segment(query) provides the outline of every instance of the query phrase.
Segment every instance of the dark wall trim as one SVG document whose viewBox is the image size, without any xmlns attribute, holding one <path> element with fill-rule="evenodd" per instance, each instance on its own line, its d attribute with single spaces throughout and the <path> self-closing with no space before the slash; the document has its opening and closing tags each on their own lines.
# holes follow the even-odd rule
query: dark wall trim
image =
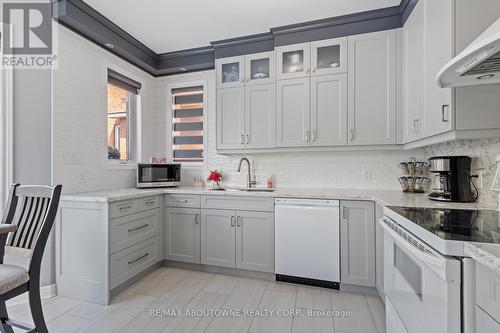
<svg viewBox="0 0 500 333">
<path fill-rule="evenodd" d="M 157 54 L 152 50 L 81 0 L 55 0 L 53 4 L 53 16 L 61 24 L 154 76 L 172 75 L 181 73 L 213 69 L 215 65 L 215 59 L 261 52 L 270 51 L 279 46 L 325 39 L 398 28 L 403 26 L 416 4 L 419 0 L 402 0 L 399 6 L 385 8 L 313 21 L 272 28 L 265 33 L 211 42 L 211 46 L 197 48 L 161 54 Z M 106 44 L 112 44 L 113 48 L 105 47 Z"/>
</svg>

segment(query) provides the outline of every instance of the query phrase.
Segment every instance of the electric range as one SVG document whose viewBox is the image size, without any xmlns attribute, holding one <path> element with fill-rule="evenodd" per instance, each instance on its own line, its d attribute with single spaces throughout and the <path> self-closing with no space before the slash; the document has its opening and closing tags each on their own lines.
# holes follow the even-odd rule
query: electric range
<svg viewBox="0 0 500 333">
<path fill-rule="evenodd" d="M 388 206 L 384 208 L 384 215 L 388 217 L 432 247 L 444 255 L 457 256 L 464 256 L 463 246 L 464 242 L 496 243 L 500 243 L 500 215 L 498 211 L 492 210 L 476 210 L 454 209 L 430 208 Z"/>
</svg>

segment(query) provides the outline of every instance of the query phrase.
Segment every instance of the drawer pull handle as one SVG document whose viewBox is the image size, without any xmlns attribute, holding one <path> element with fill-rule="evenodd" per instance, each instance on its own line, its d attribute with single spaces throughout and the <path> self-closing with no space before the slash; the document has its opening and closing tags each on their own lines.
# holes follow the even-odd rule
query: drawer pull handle
<svg viewBox="0 0 500 333">
<path fill-rule="evenodd" d="M 155 200 L 151 200 L 149 201 L 145 201 L 144 204 L 147 205 L 151 205 L 155 203 Z"/>
<path fill-rule="evenodd" d="M 195 217 L 195 224 L 199 224 L 199 214 L 196 214 Z"/>
<path fill-rule="evenodd" d="M 174 202 L 179 203 L 188 203 L 188 200 L 186 199 L 182 200 L 174 200 Z"/>
<path fill-rule="evenodd" d="M 120 211 L 124 210 L 128 210 L 128 209 L 132 208 L 132 205 L 129 205 L 120 207 L 119 208 Z"/>
<path fill-rule="evenodd" d="M 145 254 L 131 261 L 128 261 L 128 264 L 131 265 L 147 257 L 148 255 L 149 257 L 149 253 L 145 253 Z"/>
<path fill-rule="evenodd" d="M 128 232 L 132 232 L 140 230 L 149 226 L 150 225 L 147 224 L 143 225 L 139 227 L 131 229 L 128 229 Z"/>
</svg>

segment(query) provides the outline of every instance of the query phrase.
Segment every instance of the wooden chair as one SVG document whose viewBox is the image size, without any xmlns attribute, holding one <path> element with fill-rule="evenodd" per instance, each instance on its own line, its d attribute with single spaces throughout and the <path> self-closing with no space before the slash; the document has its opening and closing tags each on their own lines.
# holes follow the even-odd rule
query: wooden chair
<svg viewBox="0 0 500 333">
<path fill-rule="evenodd" d="M 30 332 L 48 333 L 42 310 L 40 294 L 40 270 L 41 262 L 46 243 L 57 213 L 62 186 L 58 185 L 54 187 L 44 186 L 21 186 L 15 183 L 11 188 L 6 210 L 0 225 L 0 330 L 5 333 L 13 333 L 13 326 Z M 5 302 L 28 291 L 30 307 L 35 327 L 9 319 Z M 30 258 L 28 271 L 22 267 L 2 264 L 5 252 Z"/>
</svg>

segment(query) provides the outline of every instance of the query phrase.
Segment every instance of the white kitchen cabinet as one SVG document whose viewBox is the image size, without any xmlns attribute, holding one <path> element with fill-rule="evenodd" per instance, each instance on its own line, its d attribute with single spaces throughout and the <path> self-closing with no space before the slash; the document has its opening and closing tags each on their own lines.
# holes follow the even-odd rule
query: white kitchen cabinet
<svg viewBox="0 0 500 333">
<path fill-rule="evenodd" d="M 305 147 L 309 146 L 310 138 L 310 77 L 304 77 L 302 78 L 290 79 L 277 81 L 277 141 L 276 143 L 277 147 Z"/>
<path fill-rule="evenodd" d="M 296 44 L 278 47 L 276 50 L 277 76 L 277 80 L 300 78 L 310 77 L 310 43 L 302 43 L 300 44 Z"/>
<path fill-rule="evenodd" d="M 327 75 L 312 77 L 311 82 L 311 146 L 345 146 L 347 142 L 347 74 L 340 74 L 336 75 Z"/>
<path fill-rule="evenodd" d="M 383 210 L 384 206 L 377 203 L 375 205 L 375 240 L 376 260 L 375 264 L 376 270 L 376 288 L 382 300 L 385 302 L 384 272 L 384 232 L 383 228 L 378 221 L 383 218 L 384 215 Z"/>
<path fill-rule="evenodd" d="M 225 88 L 240 87 L 245 84 L 245 56 L 237 56 L 235 57 L 230 57 L 217 60 L 216 65 L 217 88 Z"/>
<path fill-rule="evenodd" d="M 425 136 L 431 136 L 453 130 L 454 113 L 452 109 L 452 88 L 439 88 L 436 83 L 436 77 L 439 70 L 454 56 L 453 39 L 453 6 L 454 0 L 444 0 L 438 1 L 424 0 L 421 6 L 423 6 L 423 36 L 424 64 L 423 75 L 424 97 L 423 130 Z"/>
<path fill-rule="evenodd" d="M 366 201 L 341 201 L 340 206 L 341 210 L 340 229 L 341 241 L 341 283 L 372 287 L 376 287 L 376 268 L 375 264 L 376 260 L 375 252 L 375 220 L 374 203 Z"/>
<path fill-rule="evenodd" d="M 261 85 L 253 85 L 245 87 L 245 148 L 274 148 L 276 137 L 276 116 L 275 105 L 276 101 L 275 96 L 275 84 L 263 84 Z"/>
<path fill-rule="evenodd" d="M 340 38 L 330 39 L 311 42 L 310 46 L 311 50 L 311 76 L 343 73 L 347 72 L 347 37 L 342 37 Z"/>
<path fill-rule="evenodd" d="M 348 37 L 349 99 L 348 107 L 349 111 L 349 145 L 375 145 L 396 144 L 396 110 L 397 98 L 396 94 L 397 70 L 397 34 L 396 30 L 383 31 L 352 36 Z"/>
<path fill-rule="evenodd" d="M 424 101 L 424 87 L 423 82 L 424 60 L 424 51 L 423 47 L 424 43 L 423 39 L 424 35 L 423 31 L 424 27 L 424 6 L 423 1 L 418 1 L 411 15 L 406 22 L 403 28 L 403 44 L 402 48 L 403 62 L 403 71 L 402 75 L 403 85 L 402 97 L 403 103 L 403 142 L 406 143 L 419 139 L 422 135 L 422 116 Z"/>
<path fill-rule="evenodd" d="M 201 214 L 200 209 L 190 208 L 184 208 L 166 207 L 165 212 L 164 239 L 164 255 L 165 259 L 191 263 L 200 263 L 200 226 Z"/>
<path fill-rule="evenodd" d="M 275 55 L 273 51 L 269 52 L 265 52 L 247 55 L 245 55 L 245 86 L 253 85 L 266 84 L 274 83 L 275 81 L 276 70 L 275 69 Z"/>
<path fill-rule="evenodd" d="M 245 92 L 244 87 L 233 87 L 235 88 L 217 89 L 217 149 L 243 149 L 245 141 L 245 131 L 244 116 L 245 101 L 244 94 Z"/>
<path fill-rule="evenodd" d="M 274 214 L 267 212 L 250 212 L 238 211 L 236 214 L 236 268 L 273 273 L 274 273 Z"/>
<path fill-rule="evenodd" d="M 236 224 L 234 211 L 224 210 L 204 209 L 202 210 L 201 233 L 201 263 L 203 264 L 235 268 L 235 230 Z"/>
</svg>

